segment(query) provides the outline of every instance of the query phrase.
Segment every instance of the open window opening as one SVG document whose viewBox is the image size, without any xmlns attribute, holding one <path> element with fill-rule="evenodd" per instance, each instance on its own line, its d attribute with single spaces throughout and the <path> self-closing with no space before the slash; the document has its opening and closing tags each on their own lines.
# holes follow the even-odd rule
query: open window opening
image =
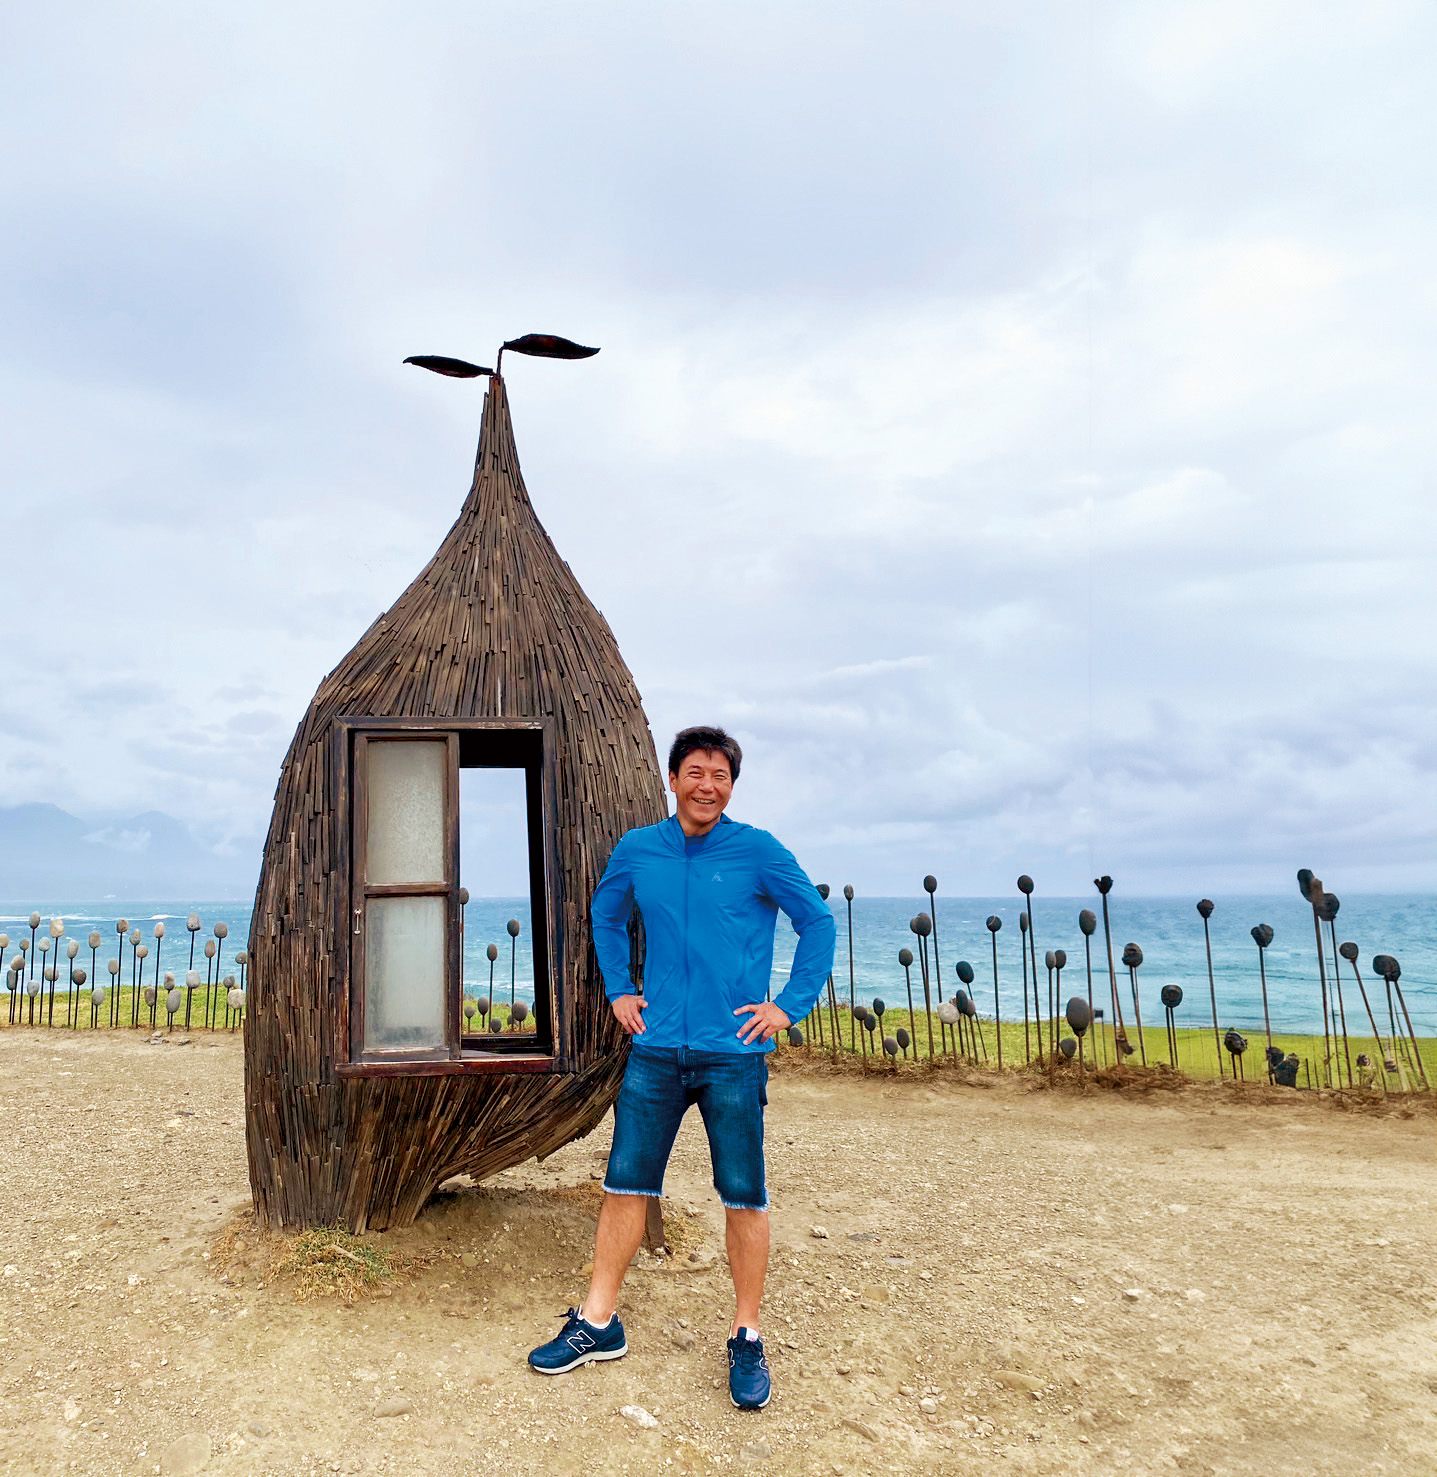
<svg viewBox="0 0 1437 1477">
<path fill-rule="evenodd" d="M 417 1070 L 436 1062 L 502 1070 L 553 1066 L 557 1028 L 551 960 L 556 952 L 549 892 L 547 772 L 544 729 L 537 724 L 474 721 L 439 724 L 423 722 L 355 726 L 350 772 L 353 870 L 349 998 L 351 1063 Z"/>
</svg>

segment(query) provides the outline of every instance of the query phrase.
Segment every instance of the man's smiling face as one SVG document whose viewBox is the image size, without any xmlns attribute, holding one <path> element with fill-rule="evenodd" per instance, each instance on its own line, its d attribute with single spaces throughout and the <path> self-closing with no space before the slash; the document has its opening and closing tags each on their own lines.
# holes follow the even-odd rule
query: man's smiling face
<svg viewBox="0 0 1437 1477">
<path fill-rule="evenodd" d="M 669 787 L 675 795 L 678 819 L 686 836 L 692 837 L 704 834 L 718 822 L 731 798 L 733 783 L 727 758 L 719 751 L 695 750 L 683 758 L 678 773 L 670 772 Z"/>
</svg>

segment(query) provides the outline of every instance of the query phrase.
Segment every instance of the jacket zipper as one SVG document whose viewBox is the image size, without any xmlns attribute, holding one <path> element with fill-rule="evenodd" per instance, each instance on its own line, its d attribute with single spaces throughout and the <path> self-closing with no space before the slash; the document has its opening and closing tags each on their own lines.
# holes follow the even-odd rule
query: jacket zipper
<svg viewBox="0 0 1437 1477">
<path fill-rule="evenodd" d="M 688 850 L 687 839 L 685 836 L 684 897 L 683 922 L 684 926 L 684 951 L 685 973 L 683 1021 L 683 1040 L 681 1045 L 688 1046 L 690 1041 L 689 1004 L 692 984 L 690 960 L 689 897 L 689 884 L 692 857 Z"/>
</svg>

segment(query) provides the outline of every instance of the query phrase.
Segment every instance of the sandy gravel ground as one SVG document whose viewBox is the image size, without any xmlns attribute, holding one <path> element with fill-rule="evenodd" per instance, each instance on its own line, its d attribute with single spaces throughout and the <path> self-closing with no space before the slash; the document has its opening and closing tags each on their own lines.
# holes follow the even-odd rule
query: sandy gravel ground
<svg viewBox="0 0 1437 1477">
<path fill-rule="evenodd" d="M 171 1044 L 0 1031 L 5 1146 L 0 1162 L 0 1473 L 705 1473 L 749 1469 L 785 1473 L 1437 1473 L 1437 1121 L 1429 1110 L 1341 1111 L 1307 1096 L 1241 1103 L 1212 1087 L 1139 1097 L 948 1081 L 887 1083 L 785 1068 L 774 1075 L 768 1124 L 775 1252 L 765 1317 L 777 1395 L 764 1414 L 735 1413 L 721 1378 L 730 1293 L 701 1126 L 689 1115 L 667 1185 L 678 1254 L 640 1262 L 624 1293 L 630 1356 L 550 1381 L 528 1373 L 523 1357 L 581 1294 L 607 1130 L 489 1183 L 440 1195 L 412 1229 L 371 1240 L 411 1259 L 388 1293 L 354 1305 L 294 1302 L 292 1285 L 269 1274 L 277 1245 L 248 1222 L 238 1039 Z M 643 1407 L 658 1425 L 639 1428 L 621 1407 Z"/>
</svg>

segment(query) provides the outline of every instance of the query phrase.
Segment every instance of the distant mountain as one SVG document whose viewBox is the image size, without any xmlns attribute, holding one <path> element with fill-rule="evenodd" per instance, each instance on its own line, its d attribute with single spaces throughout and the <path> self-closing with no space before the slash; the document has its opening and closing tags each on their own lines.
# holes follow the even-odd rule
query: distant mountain
<svg viewBox="0 0 1437 1477">
<path fill-rule="evenodd" d="M 205 845 L 178 819 L 154 810 L 120 821 L 89 823 L 49 803 L 0 807 L 0 900 L 41 905 L 43 900 L 176 898 L 237 899 L 251 895 L 258 873 L 261 843 L 257 839 L 252 850 L 226 856 Z"/>
</svg>

